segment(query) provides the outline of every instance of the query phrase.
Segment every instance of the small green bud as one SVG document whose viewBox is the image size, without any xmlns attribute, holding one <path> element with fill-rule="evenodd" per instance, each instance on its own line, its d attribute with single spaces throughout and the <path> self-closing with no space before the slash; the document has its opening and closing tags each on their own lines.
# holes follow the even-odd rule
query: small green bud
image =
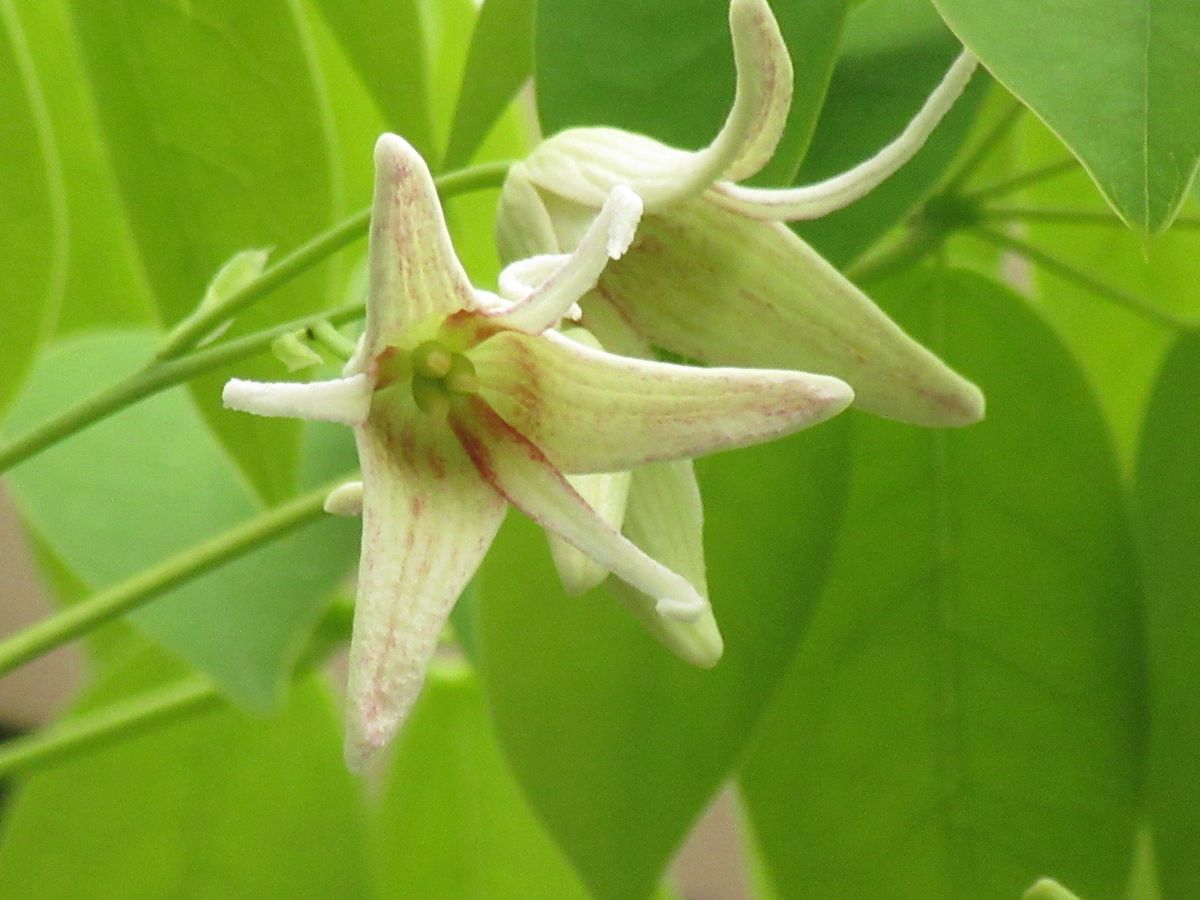
<svg viewBox="0 0 1200 900">
<path fill-rule="evenodd" d="M 298 330 L 283 335 L 276 339 L 271 346 L 272 354 L 292 372 L 322 364 L 323 358 L 305 342 L 305 331 Z"/>
</svg>

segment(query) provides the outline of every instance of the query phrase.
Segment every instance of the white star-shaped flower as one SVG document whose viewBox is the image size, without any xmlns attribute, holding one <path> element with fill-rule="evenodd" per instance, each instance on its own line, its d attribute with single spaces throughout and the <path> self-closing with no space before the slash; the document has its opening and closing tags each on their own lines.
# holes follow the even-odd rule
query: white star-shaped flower
<svg viewBox="0 0 1200 900">
<path fill-rule="evenodd" d="M 614 355 L 555 329 L 580 298 L 593 288 L 606 264 L 629 248 L 643 207 L 638 195 L 620 184 L 611 187 L 572 251 L 544 264 L 537 288 L 517 291 L 514 272 L 502 276 L 509 299 L 472 288 L 453 250 L 432 179 L 422 158 L 398 136 L 384 135 L 376 146 L 376 183 L 371 227 L 366 331 L 341 379 L 310 383 L 228 382 L 223 399 L 230 408 L 260 414 L 340 422 L 354 427 L 363 482 L 331 494 L 327 509 L 363 514 L 363 537 L 348 689 L 347 761 L 356 770 L 392 739 L 414 704 L 446 617 L 487 550 L 510 503 L 654 603 L 649 613 L 666 628 L 676 625 L 720 655 L 707 601 L 695 584 L 647 554 L 594 511 L 565 476 L 615 472 L 771 439 L 833 416 L 853 400 L 853 391 L 838 378 L 785 371 L 687 367 Z"/>
</svg>

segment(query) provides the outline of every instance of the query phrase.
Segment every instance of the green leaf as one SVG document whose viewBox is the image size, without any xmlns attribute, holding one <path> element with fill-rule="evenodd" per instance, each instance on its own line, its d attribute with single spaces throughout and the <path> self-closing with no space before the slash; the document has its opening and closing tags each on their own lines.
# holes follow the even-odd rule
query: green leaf
<svg viewBox="0 0 1200 900">
<path fill-rule="evenodd" d="M 920 273 L 887 287 L 888 308 L 908 330 L 983 387 L 990 407 L 984 423 L 957 431 L 931 431 L 864 417 L 855 420 L 850 494 L 832 572 L 804 643 L 742 773 L 743 794 L 776 886 L 782 897 L 1011 898 L 1049 871 L 1090 897 L 1118 897 L 1131 859 L 1140 744 L 1138 602 L 1132 547 L 1117 464 L 1100 414 L 1076 365 L 1049 329 L 1009 292 L 977 275 Z"/>
<path fill-rule="evenodd" d="M 60 301 L 66 273 L 68 243 L 63 176 L 58 151 L 37 70 L 21 20 L 11 0 L 0 0 L 0 109 L 5 110 L 0 119 L 0 273 L 0 282 L 12 299 L 5 304 L 4 324 L 0 331 L 0 414 L 4 411 L 27 374 Z"/>
<path fill-rule="evenodd" d="M 537 20 L 535 74 L 540 122 L 546 135 L 574 125 L 609 125 L 647 134 L 674 146 L 696 148 L 708 143 L 720 128 L 732 103 L 735 82 L 726 0 L 661 0 L 652 4 L 635 0 L 560 0 L 539 5 Z M 784 180 L 793 173 L 805 148 L 824 92 L 846 9 L 846 0 L 777 0 L 771 4 L 792 57 L 794 69 L 794 97 L 786 131 L 775 158 L 766 171 L 768 180 Z"/>
<path fill-rule="evenodd" d="M 1115 210 L 1132 228 L 1153 233 L 1169 225 L 1192 182 L 1200 155 L 1200 107 L 1194 101 L 1200 90 L 1200 6 L 1190 0 L 1149 0 L 1133 3 L 1122 0 L 1021 0 L 1000 4 L 987 0 L 934 0 L 949 25 L 1000 81 L 1036 112 L 1078 157 Z"/>
<path fill-rule="evenodd" d="M 401 134 L 427 159 L 436 159 L 431 103 L 428 24 L 422 21 L 421 4 L 418 0 L 361 0 L 351 3 L 340 0 L 314 0 L 383 117 L 387 128 Z"/>
<path fill-rule="evenodd" d="M 1147 397 L 1173 335 L 1167 329 L 1050 272 L 1034 267 L 1040 307 L 1081 361 L 1097 389 L 1127 471 L 1131 471 Z M 1085 225 L 1030 221 L 1024 231 L 1034 245 L 1106 284 L 1180 316 L 1200 319 L 1200 301 L 1195 288 L 1200 281 L 1200 240 L 1196 231 L 1177 228 L 1146 240 L 1122 228 L 1114 216 L 1108 224 Z M 1112 214 L 1081 169 L 1025 188 L 1020 194 L 994 201 L 1005 207 L 1065 209 Z M 1030 116 L 1017 135 L 1021 149 L 1021 171 L 1029 171 L 1065 158 L 1063 144 Z M 1192 199 L 1185 208 L 1196 211 L 1200 206 Z"/>
<path fill-rule="evenodd" d="M 364 854 L 357 791 L 341 763 L 340 734 L 324 690 L 312 680 L 297 689 L 287 710 L 266 721 L 226 710 L 206 713 L 55 766 L 23 782 L 6 813 L 0 851 L 0 894 L 34 900 L 66 898 L 261 897 L 318 898 L 366 896 Z M 91 692 L 84 706 L 92 709 L 162 682 L 163 662 L 141 653 Z"/>
<path fill-rule="evenodd" d="M 727 645 L 723 660 L 711 671 L 696 670 L 668 653 L 601 589 L 581 598 L 565 598 L 550 562 L 544 536 L 523 517 L 511 516 L 483 568 L 479 630 L 485 688 L 503 747 L 532 804 L 598 898 L 634 898 L 649 895 L 677 845 L 733 767 L 791 656 L 821 582 L 840 505 L 844 430 L 835 421 L 783 441 L 703 460 L 699 470 L 707 508 L 705 531 L 710 595 Z"/>
<path fill-rule="evenodd" d="M 925 0 L 869 0 L 854 8 L 847 20 L 846 33 L 812 143 L 800 169 L 797 183 L 818 181 L 837 174 L 870 157 L 903 130 L 948 69 L 961 48 Z M 943 176 L 966 139 L 989 81 L 978 72 L 965 92 L 922 149 L 909 163 L 866 197 L 840 212 L 795 226 L 798 233 L 837 266 L 850 263 L 905 217 Z"/>
<path fill-rule="evenodd" d="M 252 516 L 260 508 L 180 390 L 154 396 L 48 450 L 5 476 L 25 519 L 71 571 L 94 588 L 109 585 Z M 280 702 L 292 667 L 331 590 L 350 567 L 355 552 L 357 523 L 328 518 L 177 589 L 133 614 L 130 619 L 150 636 L 212 676 L 237 702 L 262 711 Z M 127 333 L 89 336 L 59 346 L 44 355 L 12 413 L 15 432 L 62 409 L 85 391 L 113 380 L 136 366 L 154 347 L 152 335 Z M 342 429 L 317 432 L 341 439 L 324 457 L 349 453 L 349 436 Z"/>
<path fill-rule="evenodd" d="M 67 226 L 70 247 L 63 300 L 55 323 L 58 336 L 102 326 L 147 325 L 153 320 L 148 285 L 139 263 L 97 120 L 97 116 L 64 0 L 14 0 L 40 71 L 55 73 L 42 84 L 66 183 Z"/>
<path fill-rule="evenodd" d="M 448 171 L 468 163 L 515 94 L 533 71 L 533 44 L 535 0 L 486 0 L 476 21 L 464 69 L 446 151 L 441 168 Z"/>
<path fill-rule="evenodd" d="M 1150 706 L 1150 748 L 1147 795 L 1163 897 L 1186 897 L 1200 894 L 1200 863 L 1193 838 L 1200 828 L 1200 784 L 1196 777 L 1196 762 L 1200 754 L 1200 722 L 1194 712 L 1200 681 L 1200 659 L 1195 651 L 1200 633 L 1200 584 L 1196 577 L 1196 551 L 1200 537 L 1200 468 L 1196 464 L 1195 449 L 1200 443 L 1200 407 L 1196 402 L 1196 387 L 1200 382 L 1200 337 L 1193 335 L 1180 340 L 1171 351 L 1156 382 L 1145 421 L 1138 463 L 1136 505 L 1147 597 L 1146 628 Z"/>
<path fill-rule="evenodd" d="M 284 253 L 329 225 L 332 217 L 329 142 L 325 121 L 292 5 L 285 0 L 264 0 L 248 5 L 212 0 L 168 0 L 161 2 L 71 0 L 72 19 L 80 40 L 87 75 L 95 90 L 100 121 L 143 264 L 163 323 L 175 323 L 195 307 L 218 267 L 236 251 L 250 247 L 272 247 Z M 296 423 L 227 414 L 220 408 L 220 387 L 228 371 L 197 379 L 192 391 L 207 421 L 262 495 L 276 501 L 293 488 L 298 457 L 299 428 Z M 325 295 L 319 275 L 310 273 L 239 316 L 233 334 L 321 307 Z M 240 376 L 268 379 L 278 373 L 271 360 L 238 365 Z"/>
<path fill-rule="evenodd" d="M 477 679 L 463 662 L 438 660 L 432 666 L 419 704 L 401 735 L 375 822 L 378 860 L 375 884 L 377 896 L 500 900 L 535 895 L 556 898 L 585 898 L 589 895 L 533 814 L 507 768 L 491 730 Z"/>
</svg>

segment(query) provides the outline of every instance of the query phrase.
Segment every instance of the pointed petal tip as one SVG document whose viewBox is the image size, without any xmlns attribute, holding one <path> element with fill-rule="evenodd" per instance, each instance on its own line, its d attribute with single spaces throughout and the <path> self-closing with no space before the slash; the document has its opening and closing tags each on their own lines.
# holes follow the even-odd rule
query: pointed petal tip
<svg viewBox="0 0 1200 900">
<path fill-rule="evenodd" d="M 387 164 L 414 158 L 421 159 L 415 148 L 400 136 L 386 131 L 377 139 L 374 149 L 374 158 L 377 169 Z"/>
<path fill-rule="evenodd" d="M 611 209 L 611 218 L 608 231 L 607 248 L 608 256 L 614 260 L 620 259 L 632 244 L 644 208 L 642 199 L 636 192 L 626 185 L 618 185 L 613 188 L 605 205 Z"/>
<path fill-rule="evenodd" d="M 982 390 L 975 384 L 964 380 L 960 391 L 949 399 L 953 402 L 947 404 L 947 425 L 953 427 L 963 427 L 975 424 L 983 420 L 986 416 L 986 398 Z"/>
<path fill-rule="evenodd" d="M 678 598 L 674 597 L 662 597 L 657 599 L 655 607 L 656 611 L 661 617 L 685 623 L 696 623 L 708 608 L 708 603 L 696 593 L 689 597 Z"/>
</svg>

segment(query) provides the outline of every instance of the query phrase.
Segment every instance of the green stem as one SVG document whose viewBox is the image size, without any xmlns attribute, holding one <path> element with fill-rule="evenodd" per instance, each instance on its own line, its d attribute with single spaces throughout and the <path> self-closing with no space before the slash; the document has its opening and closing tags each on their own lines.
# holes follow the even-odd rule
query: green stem
<svg viewBox="0 0 1200 900">
<path fill-rule="evenodd" d="M 189 349 L 220 325 L 236 314 L 367 233 L 370 221 L 370 209 L 364 209 L 307 242 L 267 269 L 254 281 L 224 298 L 221 303 L 196 313 L 179 323 L 165 338 L 156 355 L 157 360 L 172 359 Z M 512 163 L 495 162 L 447 173 L 434 180 L 443 201 L 456 195 L 501 184 Z"/>
<path fill-rule="evenodd" d="M 268 510 L 206 541 L 200 543 L 118 584 L 100 591 L 92 596 L 0 641 L 0 676 L 21 665 L 113 619 L 123 615 L 173 588 L 185 583 L 317 518 L 322 514 L 324 499 L 335 485 L 327 485 Z"/>
<path fill-rule="evenodd" d="M 193 676 L 175 683 L 64 721 L 42 732 L 14 739 L 0 745 L 0 778 L 37 768 L 75 756 L 82 752 L 142 733 L 156 726 L 184 719 L 219 707 L 225 702 L 222 693 L 209 679 L 201 676 Z"/>
<path fill-rule="evenodd" d="M 1012 221 L 1043 222 L 1055 224 L 1105 225 L 1126 229 L 1127 226 L 1115 214 L 1108 212 L 1058 208 L 1024 207 L 987 207 L 980 210 L 979 214 L 982 219 L 997 221 Z M 1200 217 L 1177 217 L 1171 226 L 1187 229 L 1200 229 Z"/>
<path fill-rule="evenodd" d="M 1015 252 L 1027 260 L 1064 279 L 1072 282 L 1100 298 L 1115 304 L 1146 319 L 1174 330 L 1194 330 L 1200 323 L 1179 318 L 1140 297 L 1117 288 L 1098 280 L 1086 272 L 1063 260 L 1045 252 L 1026 242 L 987 228 L 975 228 L 972 233 L 996 246 Z"/>
<path fill-rule="evenodd" d="M 943 190 L 948 193 L 953 193 L 964 184 L 993 153 L 1019 119 L 1025 107 L 1013 97 L 1010 107 L 995 125 L 982 139 L 972 152 L 959 167 Z"/>
<path fill-rule="evenodd" d="M 357 349 L 355 342 L 349 339 L 327 321 L 322 321 L 311 326 L 308 332 L 317 341 L 332 355 L 336 356 L 343 363 L 348 362 L 354 355 Z"/>
<path fill-rule="evenodd" d="M 1003 196 L 1010 194 L 1024 187 L 1078 169 L 1078 163 L 1072 158 L 1047 165 L 966 194 L 964 198 L 975 202 L 988 198 Z"/>
<path fill-rule="evenodd" d="M 899 273 L 913 266 L 940 245 L 944 235 L 932 229 L 915 226 L 901 241 L 885 251 L 870 255 L 857 261 L 846 268 L 845 275 L 852 281 L 861 286 Z"/>
<path fill-rule="evenodd" d="M 54 418 L 0 447 L 0 474 L 57 442 L 118 411 L 156 393 L 217 368 L 258 354 L 268 349 L 274 339 L 283 334 L 325 321 L 340 324 L 362 316 L 365 309 L 363 303 L 354 303 L 310 316 L 247 336 L 218 344 L 166 362 L 155 363 L 69 408 Z"/>
<path fill-rule="evenodd" d="M 79 714 L 49 727 L 44 731 L 10 740 L 0 745 L 0 778 L 37 769 L 146 732 L 157 726 L 178 722 L 227 705 L 228 697 L 206 676 L 193 675 L 175 682 L 89 712 Z M 296 667 L 295 676 L 299 677 L 313 670 L 327 658 L 332 649 L 344 643 L 350 636 L 353 607 L 348 604 L 334 604 L 318 624 L 307 648 Z"/>
</svg>

